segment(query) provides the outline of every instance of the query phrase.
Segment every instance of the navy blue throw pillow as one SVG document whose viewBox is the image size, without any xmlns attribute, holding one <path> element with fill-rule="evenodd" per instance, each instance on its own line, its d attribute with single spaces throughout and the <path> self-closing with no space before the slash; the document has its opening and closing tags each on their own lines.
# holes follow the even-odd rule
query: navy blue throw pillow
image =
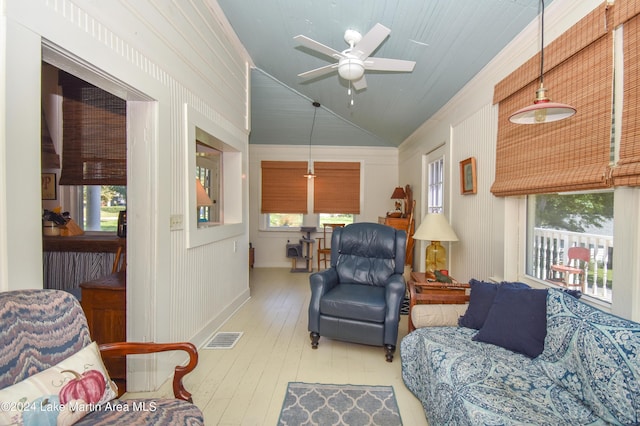
<svg viewBox="0 0 640 426">
<path fill-rule="evenodd" d="M 505 286 L 511 288 L 531 288 L 527 284 L 516 282 L 506 282 L 499 285 L 494 283 L 485 282 L 473 279 L 469 280 L 470 288 L 470 296 L 469 305 L 464 315 L 460 317 L 458 323 L 460 326 L 479 330 L 482 328 L 486 318 L 491 308 L 499 286 Z"/>
<path fill-rule="evenodd" d="M 489 343 L 535 358 L 543 352 L 546 333 L 546 307 L 547 289 L 517 289 L 501 286 L 498 290 L 492 306 L 483 326 L 473 338 L 473 340 Z"/>
</svg>

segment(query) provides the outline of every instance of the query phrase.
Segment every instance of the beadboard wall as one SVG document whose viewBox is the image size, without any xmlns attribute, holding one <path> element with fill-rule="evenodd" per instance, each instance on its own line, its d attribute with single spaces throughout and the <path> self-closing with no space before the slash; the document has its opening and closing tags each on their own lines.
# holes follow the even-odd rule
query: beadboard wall
<svg viewBox="0 0 640 426">
<path fill-rule="evenodd" d="M 497 137 L 497 105 L 493 105 L 493 87 L 521 64 L 539 51 L 539 28 L 536 22 L 532 22 L 479 73 L 439 111 L 411 135 L 399 148 L 400 180 L 413 184 L 419 212 L 416 226 L 420 223 L 426 204 L 424 184 L 425 180 L 425 157 L 437 148 L 443 146 L 445 154 L 445 195 L 445 213 L 461 241 L 448 244 L 449 266 L 452 275 L 461 280 L 467 280 L 471 278 L 500 280 L 505 279 L 518 279 L 518 266 L 523 260 L 519 246 L 524 224 L 519 223 L 517 197 L 503 198 L 494 197 L 489 191 L 495 175 L 495 149 Z M 549 43 L 596 7 L 601 6 L 601 0 L 556 0 L 545 11 L 545 40 Z M 478 188 L 476 195 L 460 195 L 459 161 L 475 156 L 477 163 Z M 424 243 L 417 246 L 416 259 L 424 259 Z"/>
<path fill-rule="evenodd" d="M 0 221 L 0 289 L 42 288 L 42 266 L 40 176 L 39 152 L 40 148 L 40 117 L 40 71 L 43 58 L 57 67 L 73 73 L 128 100 L 128 205 L 127 332 L 129 340 L 152 341 L 190 341 L 200 346 L 249 297 L 248 278 L 248 200 L 247 167 L 250 101 L 249 78 L 250 61 L 214 2 L 159 2 L 148 0 L 125 0 L 114 2 L 96 2 L 61 0 L 2 0 L 0 4 L 5 19 L 0 20 L 0 39 L 5 47 L 2 65 L 5 77 L 0 88 L 6 105 L 12 105 L 10 114 L 3 116 L 7 132 L 1 135 L 0 168 L 5 171 L 0 179 L 2 214 Z M 235 194 L 242 204 L 242 225 L 236 235 L 190 249 L 186 247 L 185 230 L 178 225 L 170 229 L 170 217 L 183 218 L 191 212 L 186 199 L 187 182 L 192 182 L 192 173 L 187 171 L 185 104 L 214 126 L 241 142 L 242 174 L 241 194 Z M 177 354 L 146 359 L 130 373 L 130 390 L 153 389 L 171 374 Z"/>
<path fill-rule="evenodd" d="M 493 277 L 502 277 L 503 273 L 502 254 L 504 250 L 504 242 L 501 238 L 504 219 L 504 209 L 499 207 L 501 200 L 494 197 L 489 191 L 495 174 L 495 154 L 494 143 L 497 131 L 497 107 L 487 104 L 474 114 L 452 128 L 452 165 L 451 194 L 452 206 L 450 220 L 460 241 L 451 244 L 451 251 L 456 254 L 451 259 L 451 269 L 455 271 L 456 277 L 466 280 L 470 278 L 489 279 Z M 459 162 L 475 156 L 477 171 L 477 194 L 461 195 Z"/>
</svg>

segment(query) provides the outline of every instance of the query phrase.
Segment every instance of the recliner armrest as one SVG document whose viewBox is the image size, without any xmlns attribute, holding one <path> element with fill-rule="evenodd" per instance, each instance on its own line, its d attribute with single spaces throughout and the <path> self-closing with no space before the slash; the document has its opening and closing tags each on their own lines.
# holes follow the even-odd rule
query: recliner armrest
<svg viewBox="0 0 640 426">
<path fill-rule="evenodd" d="M 194 369 L 198 362 L 198 355 L 196 347 L 191 342 L 165 343 L 141 342 L 118 342 L 114 343 L 109 343 L 98 345 L 102 356 L 107 358 L 138 354 L 146 354 L 169 351 L 182 350 L 186 352 L 189 356 L 189 363 L 185 366 L 176 366 L 173 381 L 173 391 L 176 398 L 184 400 L 193 403 L 192 396 L 184 387 L 182 383 L 183 377 Z"/>
<path fill-rule="evenodd" d="M 310 279 L 310 283 L 312 294 L 316 292 L 321 296 L 334 287 L 338 284 L 338 276 L 337 272 L 335 268 L 331 268 L 315 273 L 311 274 Z"/>
<path fill-rule="evenodd" d="M 323 295 L 333 288 L 338 284 L 338 275 L 334 267 L 320 272 L 314 273 L 310 275 L 310 280 L 311 296 L 309 306 L 308 317 L 309 331 L 315 332 L 319 332 L 320 301 Z"/>
</svg>

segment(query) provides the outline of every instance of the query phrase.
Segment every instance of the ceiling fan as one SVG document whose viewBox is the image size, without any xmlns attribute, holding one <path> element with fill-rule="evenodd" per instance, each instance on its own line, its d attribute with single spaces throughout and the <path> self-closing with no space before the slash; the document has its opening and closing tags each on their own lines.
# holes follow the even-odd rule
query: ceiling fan
<svg viewBox="0 0 640 426">
<path fill-rule="evenodd" d="M 298 35 L 293 38 L 302 45 L 317 52 L 338 60 L 337 62 L 299 74 L 297 76 L 307 79 L 323 76 L 337 70 L 340 76 L 349 81 L 355 90 L 361 90 L 367 87 L 364 71 L 413 72 L 415 61 L 369 57 L 386 38 L 390 34 L 391 30 L 378 23 L 363 37 L 359 32 L 350 29 L 345 32 L 344 38 L 350 47 L 340 52 L 322 44 L 303 35 Z"/>
</svg>

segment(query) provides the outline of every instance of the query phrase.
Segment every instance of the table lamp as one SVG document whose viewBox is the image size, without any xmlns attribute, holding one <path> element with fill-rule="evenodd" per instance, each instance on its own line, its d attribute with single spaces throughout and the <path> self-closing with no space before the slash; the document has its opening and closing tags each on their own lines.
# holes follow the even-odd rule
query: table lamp
<svg viewBox="0 0 640 426">
<path fill-rule="evenodd" d="M 442 241 L 458 241 L 458 237 L 449 224 L 445 216 L 439 213 L 430 213 L 424 217 L 420 225 L 412 237 L 417 240 L 430 240 L 431 244 L 426 248 L 426 272 L 433 272 L 437 270 L 443 270 L 447 269 L 447 260 L 445 248 L 439 243 Z"/>
<path fill-rule="evenodd" d="M 396 200 L 403 200 L 406 204 L 406 194 L 403 188 L 401 187 L 396 187 L 391 197 L 389 198 Z M 403 215 L 406 211 L 406 205 L 404 206 L 404 210 L 400 208 L 401 203 L 397 202 L 396 203 L 396 211 L 399 211 Z"/>
<path fill-rule="evenodd" d="M 196 205 L 199 207 L 204 206 L 211 206 L 214 204 L 213 202 L 206 192 L 206 191 L 200 180 L 196 178 L 196 195 L 197 201 Z"/>
</svg>

